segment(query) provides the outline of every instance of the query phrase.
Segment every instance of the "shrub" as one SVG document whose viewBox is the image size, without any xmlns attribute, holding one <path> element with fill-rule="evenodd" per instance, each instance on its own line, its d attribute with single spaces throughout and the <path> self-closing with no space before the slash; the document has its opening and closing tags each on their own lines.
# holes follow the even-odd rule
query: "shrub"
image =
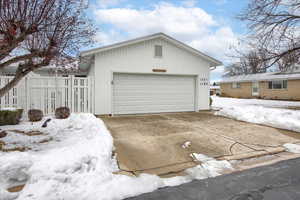
<svg viewBox="0 0 300 200">
<path fill-rule="evenodd" d="M 0 110 L 0 126 L 5 125 L 15 125 L 19 123 L 22 116 L 23 110 L 24 109 L 18 109 L 14 110 L 10 109 L 11 110 Z"/>
<path fill-rule="evenodd" d="M 210 96 L 210 98 L 209 101 L 210 99 L 209 105 L 211 106 L 213 102 L 212 98 Z"/>
<path fill-rule="evenodd" d="M 58 107 L 60 108 L 56 108 L 55 113 L 55 117 L 58 119 L 64 119 L 69 117 L 70 115 L 70 109 L 67 107 Z"/>
<path fill-rule="evenodd" d="M 3 138 L 7 136 L 7 132 L 5 131 L 0 131 L 0 138 Z"/>
<path fill-rule="evenodd" d="M 31 109 L 28 111 L 28 115 L 29 121 L 34 122 L 42 120 L 43 116 L 43 114 L 42 110 L 36 109 Z"/>
</svg>

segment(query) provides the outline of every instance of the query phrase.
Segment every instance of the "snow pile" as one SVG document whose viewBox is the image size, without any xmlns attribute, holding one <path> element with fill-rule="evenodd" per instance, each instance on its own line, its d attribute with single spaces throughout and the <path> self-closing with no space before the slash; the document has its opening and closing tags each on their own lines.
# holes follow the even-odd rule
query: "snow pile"
<svg viewBox="0 0 300 200">
<path fill-rule="evenodd" d="M 164 179 L 154 175 L 143 174 L 138 177 L 131 177 L 113 173 L 119 170 L 118 169 L 115 158 L 112 157 L 113 145 L 113 139 L 102 121 L 90 114 L 73 114 L 67 119 L 61 120 L 53 119 L 49 122 L 47 128 L 40 128 L 40 123 L 18 125 L 13 127 L 18 130 L 21 126 L 24 130 L 38 129 L 46 133 L 54 139 L 48 144 L 43 145 L 38 150 L 32 151 L 22 152 L 0 153 L 0 200 L 10 200 L 14 199 L 23 200 L 41 199 L 46 200 L 51 200 L 62 199 L 69 200 L 73 199 L 80 200 L 121 199 L 138 195 L 143 193 L 150 192 L 162 187 L 173 186 L 188 182 L 194 179 L 202 179 L 219 175 L 221 171 L 231 167 L 227 161 L 217 161 L 202 155 L 207 159 L 202 159 L 200 153 L 195 156 L 204 163 L 193 168 L 186 170 L 187 175 L 183 177 L 177 177 Z M 26 184 L 23 190 L 18 193 L 8 193 L 5 189 L 22 184 Z"/>
<path fill-rule="evenodd" d="M 42 146 L 41 144 L 47 141 L 51 141 L 52 139 L 52 137 L 46 134 L 29 136 L 24 134 L 16 133 L 12 131 L 7 131 L 7 136 L 1 139 L 6 145 L 5 144 L 5 149 L 9 149 L 24 148 L 26 149 L 29 148 L 33 150 L 39 150 Z"/>
<path fill-rule="evenodd" d="M 17 198 L 18 194 L 14 193 L 10 193 L 7 191 L 1 188 L 0 189 L 0 200 L 13 200 Z"/>
<path fill-rule="evenodd" d="M 211 96 L 213 100 L 213 102 L 212 106 L 217 108 L 221 108 L 235 106 L 251 106 L 249 105 L 256 106 L 260 106 L 278 108 L 299 107 L 300 107 L 300 102 L 298 101 L 288 101 L 274 100 L 254 99 L 250 99 L 230 98 L 214 96 Z"/>
<path fill-rule="evenodd" d="M 2 111 L 14 111 L 18 110 L 18 108 L 12 107 L 4 107 L 6 108 L 1 108 Z"/>
<path fill-rule="evenodd" d="M 114 159 L 111 158 L 113 147 L 112 137 L 105 127 L 102 121 L 89 114 L 73 114 L 67 119 L 60 120 L 52 119 L 46 128 L 39 128 L 40 123 L 35 123 L 32 127 L 29 123 L 13 127 L 20 130 L 20 126 L 24 130 L 39 129 L 55 139 L 55 141 L 46 145 L 41 145 L 42 148 L 37 151 L 0 153 L 0 188 L 5 189 L 14 186 L 26 183 L 24 190 L 20 194 L 18 199 L 56 199 L 57 195 L 62 197 L 66 195 L 75 198 L 79 193 L 75 194 L 78 189 L 84 190 L 85 183 L 80 183 L 90 176 L 99 176 L 99 180 L 103 181 L 103 178 L 106 178 L 106 174 L 110 174 L 117 169 Z M 12 127 L 3 127 L 7 129 Z"/>
<path fill-rule="evenodd" d="M 245 99 L 235 99 L 229 98 L 213 97 L 213 106 L 221 108 L 215 115 L 219 115 L 235 119 L 252 123 L 262 124 L 278 128 L 290 130 L 300 132 L 300 111 L 296 110 L 287 109 L 279 108 L 274 107 L 282 107 L 295 106 L 300 103 L 296 102 L 272 101 L 267 100 Z M 268 104 L 267 108 L 264 104 Z M 273 106 L 272 108 L 269 106 Z"/>
<path fill-rule="evenodd" d="M 295 144 L 287 143 L 288 144 L 284 144 L 283 147 L 289 152 L 296 153 L 300 153 L 300 145 L 299 144 Z"/>
<path fill-rule="evenodd" d="M 197 166 L 193 168 L 187 169 L 186 172 L 191 176 L 197 178 L 195 179 L 200 179 L 212 177 L 219 176 L 222 171 L 226 169 L 231 170 L 233 170 L 232 166 L 229 162 L 225 160 L 221 160 L 219 161 L 207 156 L 206 155 L 193 153 L 191 156 L 195 159 L 202 162 L 202 164 Z"/>
</svg>

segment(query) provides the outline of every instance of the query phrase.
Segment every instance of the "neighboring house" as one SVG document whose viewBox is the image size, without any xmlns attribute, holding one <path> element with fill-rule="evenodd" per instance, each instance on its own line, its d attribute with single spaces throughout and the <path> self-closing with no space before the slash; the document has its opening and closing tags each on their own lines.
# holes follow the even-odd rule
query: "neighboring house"
<svg viewBox="0 0 300 200">
<path fill-rule="evenodd" d="M 193 111 L 204 110 L 209 109 L 209 76 L 210 70 L 216 66 L 221 65 L 221 62 L 183 43 L 178 41 L 163 33 L 159 33 L 131 40 L 116 44 L 81 52 L 80 57 L 92 60 L 90 64 L 81 65 L 81 69 L 88 69 L 88 76 L 93 77 L 94 109 L 94 114 L 121 114 L 144 113 L 170 112 Z"/>
<path fill-rule="evenodd" d="M 210 95 L 220 95 L 221 94 L 221 90 L 219 85 L 211 85 L 210 88 Z"/>
<path fill-rule="evenodd" d="M 292 100 L 300 100 L 300 69 L 294 68 L 293 72 L 279 73 L 281 72 L 274 72 L 254 74 L 235 76 L 225 78 L 219 82 L 220 84 L 222 96 L 240 98 L 258 98 L 269 99 Z"/>
</svg>

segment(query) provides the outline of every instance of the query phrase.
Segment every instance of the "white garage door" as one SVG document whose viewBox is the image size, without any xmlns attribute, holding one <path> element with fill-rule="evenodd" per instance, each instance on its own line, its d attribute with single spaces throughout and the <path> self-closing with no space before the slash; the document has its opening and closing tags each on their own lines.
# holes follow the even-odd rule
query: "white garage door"
<svg viewBox="0 0 300 200">
<path fill-rule="evenodd" d="M 113 114 L 149 113 L 170 112 L 195 111 L 195 76 L 159 75 L 131 74 L 118 74 L 114 74 L 113 89 Z"/>
</svg>

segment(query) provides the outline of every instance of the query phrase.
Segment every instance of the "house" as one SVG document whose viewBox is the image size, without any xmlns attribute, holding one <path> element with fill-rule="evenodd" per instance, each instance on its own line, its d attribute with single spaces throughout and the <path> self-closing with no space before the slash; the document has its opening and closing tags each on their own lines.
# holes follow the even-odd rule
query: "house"
<svg viewBox="0 0 300 200">
<path fill-rule="evenodd" d="M 221 92 L 222 96 L 238 98 L 258 98 L 269 99 L 292 100 L 300 100 L 300 69 L 296 68 L 291 72 L 273 72 L 254 74 L 234 76 L 225 78 L 219 82 L 221 88 Z"/>
<path fill-rule="evenodd" d="M 193 111 L 205 110 L 209 109 L 209 74 L 211 69 L 223 63 L 177 40 L 163 33 L 155 34 L 131 40 L 111 45 L 93 49 L 81 52 L 81 58 L 90 61 L 80 65 L 81 71 L 87 71 L 87 75 L 92 78 L 93 82 L 92 87 L 93 95 L 94 113 L 99 115 L 108 114 L 122 114 L 145 113 L 170 112 Z"/>
<path fill-rule="evenodd" d="M 69 107 L 72 112 L 89 112 L 100 115 L 170 112 L 192 111 L 205 110 L 209 109 L 209 71 L 222 63 L 221 62 L 193 48 L 162 33 L 155 34 L 91 50 L 81 52 L 79 66 L 77 61 L 76 67 L 71 63 L 63 67 L 51 65 L 32 72 L 23 79 L 11 90 L 0 99 L 0 109 L 4 107 L 16 107 L 25 109 L 41 109 L 46 115 L 53 114 L 56 108 L 62 106 Z M 0 70 L 0 89 L 12 79 L 18 66 L 11 66 Z"/>
</svg>

